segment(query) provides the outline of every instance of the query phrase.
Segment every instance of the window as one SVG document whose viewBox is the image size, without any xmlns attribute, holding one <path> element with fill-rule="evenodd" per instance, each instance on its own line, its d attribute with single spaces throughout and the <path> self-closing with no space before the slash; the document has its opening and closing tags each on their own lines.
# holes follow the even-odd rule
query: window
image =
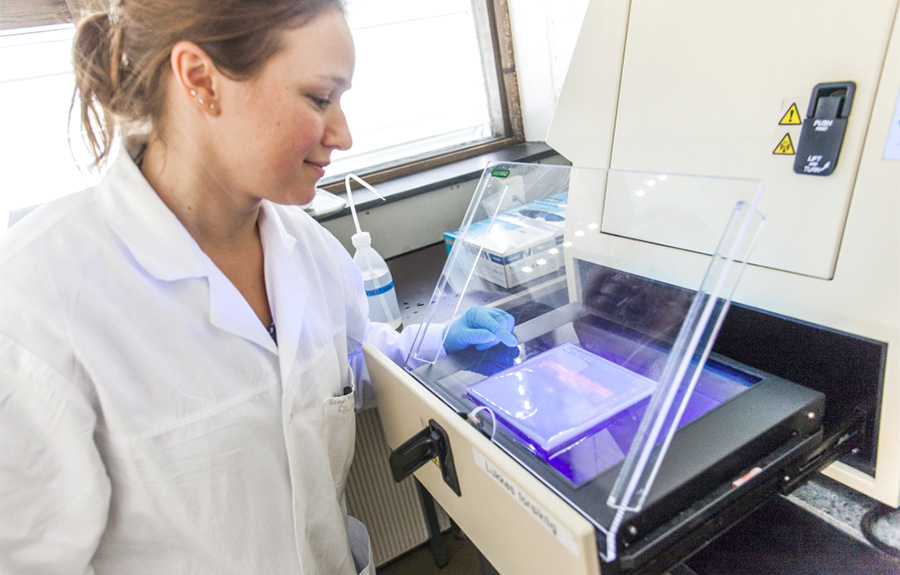
<svg viewBox="0 0 900 575">
<path fill-rule="evenodd" d="M 357 48 L 357 69 L 353 88 L 345 96 L 345 109 L 354 137 L 354 147 L 347 152 L 335 154 L 335 160 L 326 175 L 393 164 L 413 158 L 481 143 L 506 136 L 506 127 L 490 29 L 478 24 L 487 18 L 487 6 L 478 0 L 350 0 L 347 4 L 348 18 Z"/>
<path fill-rule="evenodd" d="M 7 212 L 40 204 L 91 185 L 97 181 L 98 175 L 87 171 L 87 150 L 77 142 L 78 124 L 73 122 L 75 145 L 69 147 L 69 110 L 74 84 L 71 62 L 71 46 L 75 26 L 66 24 L 0 32 L 0 123 L 3 127 L 0 139 L 0 236 L 6 231 Z M 72 154 L 80 152 L 76 161 Z"/>
<path fill-rule="evenodd" d="M 337 191 L 343 174 L 352 171 L 374 182 L 494 149 L 523 139 L 518 109 L 505 0 L 346 0 L 348 19 L 356 42 L 357 64 L 353 87 L 342 100 L 354 139 L 353 149 L 335 154 L 321 186 Z M 94 184 L 100 176 L 88 170 L 89 156 L 81 141 L 77 116 L 70 125 L 68 115 L 74 79 L 69 55 L 75 26 L 63 22 L 66 13 L 63 0 L 42 0 L 33 4 L 16 3 L 12 21 L 0 22 L 0 61 L 0 125 L 5 126 L 0 137 L 0 236 L 5 232 L 7 212 L 41 203 Z M 32 23 L 59 22 L 55 25 L 18 28 Z"/>
</svg>

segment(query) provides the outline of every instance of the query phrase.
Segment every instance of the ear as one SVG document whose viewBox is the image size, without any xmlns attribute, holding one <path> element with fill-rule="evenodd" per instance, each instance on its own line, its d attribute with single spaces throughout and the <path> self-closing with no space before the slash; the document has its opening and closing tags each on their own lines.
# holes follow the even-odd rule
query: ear
<svg viewBox="0 0 900 575">
<path fill-rule="evenodd" d="M 220 111 L 217 96 L 218 72 L 210 57 L 196 44 L 186 41 L 180 41 L 172 47 L 170 62 L 176 83 L 181 94 L 190 100 L 198 110 L 213 116 L 218 116 Z"/>
</svg>

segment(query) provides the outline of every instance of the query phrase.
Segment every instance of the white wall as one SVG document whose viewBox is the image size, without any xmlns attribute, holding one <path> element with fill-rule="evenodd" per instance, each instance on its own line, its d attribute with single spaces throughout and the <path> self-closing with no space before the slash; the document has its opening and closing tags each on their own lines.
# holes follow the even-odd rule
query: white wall
<svg viewBox="0 0 900 575">
<path fill-rule="evenodd" d="M 551 119 L 553 115 L 589 0 L 508 0 L 510 20 L 526 141 L 545 141 Z"/>
</svg>

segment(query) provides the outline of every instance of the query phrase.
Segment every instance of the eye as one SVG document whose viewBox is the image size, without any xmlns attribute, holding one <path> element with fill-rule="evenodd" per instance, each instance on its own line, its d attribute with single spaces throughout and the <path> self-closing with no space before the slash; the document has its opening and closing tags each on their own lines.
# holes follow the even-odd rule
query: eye
<svg viewBox="0 0 900 575">
<path fill-rule="evenodd" d="M 328 98 L 323 98 L 315 96 L 309 96 L 309 98 L 318 109 L 323 110 L 327 108 L 331 104 L 331 100 Z"/>
</svg>

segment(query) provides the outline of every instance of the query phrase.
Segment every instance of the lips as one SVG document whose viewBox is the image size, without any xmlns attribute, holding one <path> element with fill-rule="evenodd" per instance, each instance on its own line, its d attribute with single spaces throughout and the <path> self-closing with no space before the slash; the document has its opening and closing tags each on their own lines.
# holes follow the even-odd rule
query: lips
<svg viewBox="0 0 900 575">
<path fill-rule="evenodd" d="M 320 177 L 324 176 L 325 169 L 329 164 L 331 162 L 317 162 L 309 160 L 306 160 L 305 163 L 311 166 L 316 169 L 320 173 Z"/>
</svg>

